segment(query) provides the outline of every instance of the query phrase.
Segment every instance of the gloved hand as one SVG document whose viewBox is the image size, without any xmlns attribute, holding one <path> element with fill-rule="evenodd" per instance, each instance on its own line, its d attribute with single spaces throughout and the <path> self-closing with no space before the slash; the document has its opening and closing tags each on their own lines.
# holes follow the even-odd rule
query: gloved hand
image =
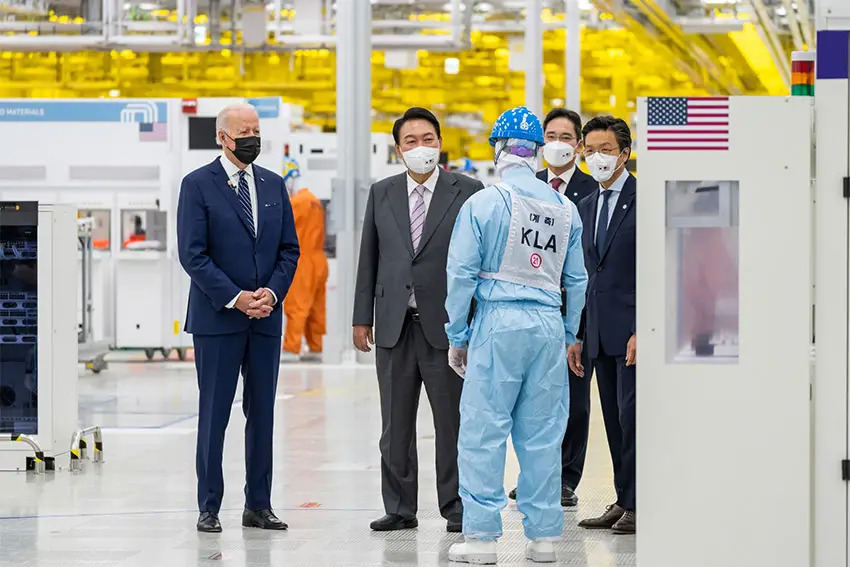
<svg viewBox="0 0 850 567">
<path fill-rule="evenodd" d="M 465 375 L 467 357 L 467 349 L 464 347 L 450 347 L 448 354 L 448 364 L 462 379 Z"/>
</svg>

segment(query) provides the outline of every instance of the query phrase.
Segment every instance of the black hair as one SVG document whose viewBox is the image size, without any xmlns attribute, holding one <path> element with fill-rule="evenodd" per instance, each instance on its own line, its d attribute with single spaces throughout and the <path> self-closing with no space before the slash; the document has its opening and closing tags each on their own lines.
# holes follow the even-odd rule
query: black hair
<svg viewBox="0 0 850 567">
<path fill-rule="evenodd" d="M 408 121 L 415 120 L 424 120 L 432 124 L 435 129 L 437 137 L 441 139 L 441 130 L 439 121 L 434 114 L 425 108 L 417 107 L 412 107 L 405 112 L 400 118 L 395 121 L 392 131 L 393 138 L 396 145 L 400 145 L 400 130 Z"/>
<path fill-rule="evenodd" d="M 581 117 L 574 111 L 564 108 L 553 108 L 547 115 L 543 124 L 544 133 L 549 123 L 556 119 L 565 118 L 571 122 L 574 126 L 576 134 L 579 140 L 582 138 L 582 128 Z"/>
<path fill-rule="evenodd" d="M 586 138 L 587 134 L 593 131 L 610 131 L 614 133 L 621 153 L 627 148 L 631 148 L 632 142 L 631 132 L 627 123 L 622 119 L 608 115 L 595 117 L 588 121 L 585 125 L 582 131 L 582 136 Z"/>
</svg>

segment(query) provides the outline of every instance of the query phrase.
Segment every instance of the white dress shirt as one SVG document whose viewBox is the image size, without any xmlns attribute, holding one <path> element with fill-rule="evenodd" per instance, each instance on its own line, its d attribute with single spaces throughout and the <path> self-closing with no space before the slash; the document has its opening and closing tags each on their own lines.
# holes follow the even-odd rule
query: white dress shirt
<svg viewBox="0 0 850 567">
<path fill-rule="evenodd" d="M 245 169 L 245 178 L 249 190 L 254 228 L 254 234 L 257 234 L 258 208 L 258 201 L 253 166 L 250 166 Z M 222 155 L 219 159 L 224 170 L 230 182 L 230 186 L 238 196 L 239 174 L 241 170 L 226 157 L 226 155 Z M 241 291 L 231 302 L 225 306 L 229 309 L 233 309 L 241 293 Z M 277 304 L 277 298 L 273 291 L 269 290 L 274 298 L 274 304 Z"/>
<path fill-rule="evenodd" d="M 610 223 L 617 205 L 619 197 L 630 173 L 624 168 L 609 189 L 606 190 L 612 192 L 608 200 L 608 218 L 605 220 L 607 228 Z M 595 242 L 599 224 L 601 220 L 599 217 L 603 206 L 603 195 L 605 191 L 600 184 L 600 190 L 597 202 L 597 221 L 594 233 L 594 242 Z"/>
<path fill-rule="evenodd" d="M 425 216 L 426 220 L 432 198 L 436 188 L 436 184 L 438 179 L 440 167 L 436 167 L 429 178 L 422 184 L 425 189 L 423 196 L 425 207 Z M 415 190 L 420 184 L 413 179 L 409 174 L 406 177 L 407 181 L 408 201 L 409 206 L 408 211 L 412 211 L 418 198 Z M 408 303 L 409 307 L 416 309 L 417 307 L 415 297 L 415 293 L 411 291 Z"/>
<path fill-rule="evenodd" d="M 556 175 L 552 170 L 547 168 L 548 179 L 547 182 L 551 185 L 553 179 L 557 177 L 562 178 L 563 183 L 560 188 L 559 193 L 566 194 L 567 187 L 572 178 L 576 170 L 576 166 L 574 162 L 573 166 L 568 169 L 560 175 Z"/>
</svg>

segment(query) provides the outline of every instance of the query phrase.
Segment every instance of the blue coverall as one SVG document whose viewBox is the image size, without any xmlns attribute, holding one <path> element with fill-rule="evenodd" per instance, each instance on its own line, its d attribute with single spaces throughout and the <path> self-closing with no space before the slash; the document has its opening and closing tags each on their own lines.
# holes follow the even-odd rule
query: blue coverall
<svg viewBox="0 0 850 567">
<path fill-rule="evenodd" d="M 460 409 L 461 421 L 458 447 L 460 495 L 464 504 L 463 534 L 473 539 L 492 540 L 502 536 L 501 510 L 505 507 L 504 476 L 507 437 L 511 434 L 521 469 L 517 492 L 519 510 L 524 514 L 523 527 L 528 539 L 560 538 L 564 523 L 560 500 L 561 465 L 560 450 L 568 419 L 566 346 L 575 343 L 587 282 L 581 243 L 582 225 L 576 206 L 559 195 L 525 166 L 507 169 L 502 179 L 519 195 L 551 202 L 563 202 L 572 209 L 571 231 L 561 279 L 566 292 L 566 317 L 561 316 L 561 294 L 523 285 L 479 277 L 479 271 L 498 273 L 505 250 L 511 218 L 511 198 L 508 192 L 491 185 L 466 201 L 456 220 L 448 254 L 446 307 L 449 318 L 446 329 L 451 347 L 468 347 L 468 358 Z M 471 328 L 466 324 L 473 295 L 478 303 Z"/>
</svg>

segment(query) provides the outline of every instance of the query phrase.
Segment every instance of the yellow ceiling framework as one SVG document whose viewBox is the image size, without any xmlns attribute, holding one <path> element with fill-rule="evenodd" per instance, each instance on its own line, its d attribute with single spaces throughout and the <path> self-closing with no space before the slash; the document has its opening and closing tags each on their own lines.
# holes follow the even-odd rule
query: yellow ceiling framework
<svg viewBox="0 0 850 567">
<path fill-rule="evenodd" d="M 286 101 L 304 105 L 307 121 L 331 129 L 336 126 L 335 51 L 323 49 L 248 53 L 228 49 L 233 39 L 223 30 L 221 50 L 168 53 L 140 53 L 128 51 L 65 53 L 0 53 L 0 97 L 113 97 L 282 96 Z M 711 36 L 687 36 L 668 22 L 660 21 L 657 14 L 648 12 L 656 25 L 651 28 L 618 13 L 601 13 L 602 20 L 616 20 L 620 26 L 609 29 L 582 28 L 582 109 L 585 116 L 607 113 L 630 118 L 638 96 L 695 96 L 739 91 L 743 94 L 783 94 L 786 89 L 752 26 L 741 31 Z M 509 68 L 511 40 L 521 40 L 521 34 L 472 32 L 472 49 L 462 52 L 418 52 L 416 69 L 387 69 L 384 52 L 372 52 L 373 104 L 376 130 L 389 131 L 392 119 L 411 106 L 426 106 L 443 118 L 458 114 L 480 117 L 481 132 L 447 128 L 446 146 L 455 158 L 465 154 L 478 160 L 489 157 L 485 131 L 502 110 L 524 102 L 524 73 Z M 555 29 L 544 34 L 544 109 L 563 103 L 565 79 L 564 66 L 565 30 Z M 446 74 L 445 59 L 458 58 L 459 73 Z M 641 5 L 651 5 L 652 0 L 641 0 Z M 555 20 L 550 13 L 544 19 Z M 162 19 L 175 17 L 166 13 Z M 705 62 L 701 70 L 696 63 Z"/>
</svg>

